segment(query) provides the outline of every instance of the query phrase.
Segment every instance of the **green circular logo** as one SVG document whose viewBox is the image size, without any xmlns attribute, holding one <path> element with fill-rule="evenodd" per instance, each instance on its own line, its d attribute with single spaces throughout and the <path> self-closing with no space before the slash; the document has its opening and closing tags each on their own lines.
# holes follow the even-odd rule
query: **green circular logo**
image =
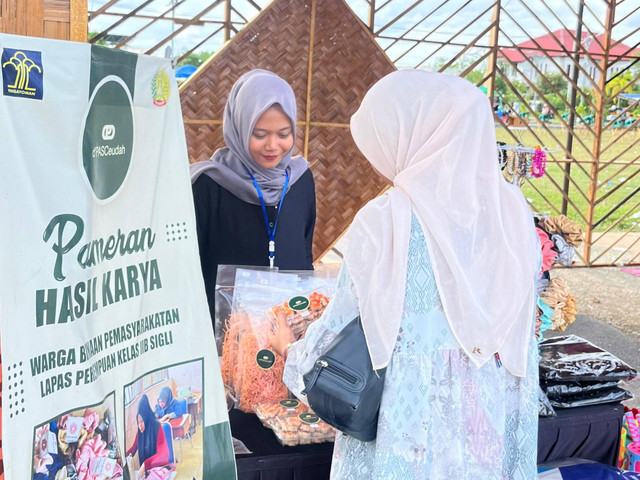
<svg viewBox="0 0 640 480">
<path fill-rule="evenodd" d="M 303 296 L 297 296 L 290 299 L 288 303 L 289 308 L 295 311 L 300 311 L 304 310 L 308 308 L 310 303 L 308 298 Z"/>
<path fill-rule="evenodd" d="M 298 407 L 300 403 L 298 400 L 294 399 L 288 399 L 279 401 L 280 405 L 286 408 L 296 408 Z"/>
<path fill-rule="evenodd" d="M 316 414 L 312 413 L 303 413 L 299 415 L 300 420 L 305 423 L 308 424 L 314 424 L 318 423 L 320 419 Z"/>
<path fill-rule="evenodd" d="M 268 349 L 263 349 L 258 352 L 256 356 L 256 361 L 258 365 L 261 369 L 267 370 L 271 368 L 275 363 L 276 358 L 274 352 Z"/>
<path fill-rule="evenodd" d="M 86 177 L 98 201 L 106 201 L 115 195 L 122 187 L 129 171 L 133 152 L 134 140 L 134 128 L 132 102 L 131 95 L 128 88 L 122 79 L 113 75 L 105 77 L 96 87 L 89 102 L 89 108 L 85 119 L 81 147 L 81 158 Z"/>
</svg>

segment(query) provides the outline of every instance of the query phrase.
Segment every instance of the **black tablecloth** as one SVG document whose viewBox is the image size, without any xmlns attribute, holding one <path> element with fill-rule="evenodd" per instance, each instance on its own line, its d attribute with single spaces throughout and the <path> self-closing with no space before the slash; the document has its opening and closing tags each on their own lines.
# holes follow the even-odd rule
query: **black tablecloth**
<svg viewBox="0 0 640 480">
<path fill-rule="evenodd" d="M 567 409 L 557 409 L 558 417 L 540 418 L 539 425 L 538 452 L 538 464 L 569 458 L 581 458 L 596 461 L 610 465 L 616 465 L 619 449 L 624 410 L 623 406 L 619 404 L 606 404 L 586 407 Z"/>
<path fill-rule="evenodd" d="M 243 441 L 252 454 L 237 456 L 238 480 L 327 480 L 329 476 L 333 444 L 329 443 L 285 447 L 280 444 L 271 430 L 264 428 L 256 416 L 232 410 L 230 414 L 231 429 L 234 437 Z M 576 457 L 600 462 L 606 464 L 615 465 L 619 449 L 621 428 L 624 409 L 620 404 L 609 404 L 579 408 L 558 410 L 558 417 L 539 419 L 538 459 L 539 464 Z"/>
<path fill-rule="evenodd" d="M 233 410 L 229 413 L 232 435 L 242 441 L 253 453 L 249 455 L 240 455 L 236 456 L 238 474 L 238 480 L 327 480 L 329 476 L 333 446 L 331 442 L 290 447 L 281 445 L 272 431 L 264 427 L 256 416 L 251 414 L 246 414 L 238 410 Z"/>
</svg>

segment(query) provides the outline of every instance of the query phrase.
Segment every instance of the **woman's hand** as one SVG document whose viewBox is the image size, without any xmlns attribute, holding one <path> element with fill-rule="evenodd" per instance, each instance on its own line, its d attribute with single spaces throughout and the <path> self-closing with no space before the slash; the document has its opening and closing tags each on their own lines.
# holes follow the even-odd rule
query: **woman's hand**
<svg viewBox="0 0 640 480">
<path fill-rule="evenodd" d="M 272 326 L 271 331 L 268 335 L 269 342 L 273 350 L 279 355 L 285 358 L 288 352 L 288 346 L 296 341 L 295 337 L 290 327 L 287 322 L 285 313 L 278 313 L 276 322 Z"/>
<path fill-rule="evenodd" d="M 171 419 L 171 415 L 170 414 L 166 414 L 158 421 L 163 422 L 167 422 Z"/>
</svg>

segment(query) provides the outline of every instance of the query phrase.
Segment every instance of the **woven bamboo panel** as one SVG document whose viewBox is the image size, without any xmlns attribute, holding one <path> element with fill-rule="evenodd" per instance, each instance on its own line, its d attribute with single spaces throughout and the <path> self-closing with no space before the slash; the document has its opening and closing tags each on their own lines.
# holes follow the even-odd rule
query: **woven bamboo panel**
<svg viewBox="0 0 640 480">
<path fill-rule="evenodd" d="M 383 190 L 384 186 L 355 145 L 346 126 L 368 89 L 379 79 L 395 69 L 361 23 L 342 0 L 319 0 L 313 3 L 296 0 L 276 0 L 201 68 L 181 88 L 181 100 L 190 161 L 207 160 L 217 148 L 224 146 L 221 125 L 205 122 L 220 121 L 228 93 L 236 79 L 246 72 L 256 68 L 268 69 L 278 74 L 292 85 L 298 102 L 298 121 L 295 154 L 301 153 L 308 142 L 308 156 L 316 183 L 317 217 L 314 241 L 314 258 L 318 259 L 329 249 L 346 229 L 359 209 Z M 305 138 L 307 109 L 309 108 L 309 138 Z M 312 68 L 312 78 L 308 80 L 309 62 Z M 323 122 L 342 126 L 323 126 Z M 315 14 L 315 26 L 310 24 Z M 314 48 L 310 59 L 310 46 Z M 317 3 L 316 12 L 311 11 Z"/>
<path fill-rule="evenodd" d="M 217 148 L 224 146 L 224 143 L 221 125 L 199 124 L 185 124 L 185 132 L 187 140 L 188 153 L 190 161 L 208 160 Z"/>
<path fill-rule="evenodd" d="M 351 116 L 357 109 L 364 95 L 376 81 L 396 69 L 342 0 L 323 0 L 318 2 L 316 17 L 316 31 L 313 56 L 312 111 L 312 120 L 318 122 L 344 123 L 348 124 Z"/>
<path fill-rule="evenodd" d="M 181 88 L 181 100 L 184 119 L 221 119 L 228 94 L 232 86 L 239 77 L 250 70 L 260 68 L 272 71 L 288 81 L 295 93 L 298 106 L 298 120 L 304 120 L 306 113 L 306 98 L 311 12 L 311 6 L 299 1 L 279 1 L 271 5 L 266 9 L 208 62 L 202 68 L 202 74 L 196 73 L 194 79 Z M 196 161 L 206 159 L 197 156 Z M 188 142 L 193 141 L 187 136 Z"/>
<path fill-rule="evenodd" d="M 331 247 L 348 226 L 359 209 L 368 201 L 376 197 L 383 189 L 385 185 L 363 157 L 355 145 L 348 130 L 343 128 L 314 127 L 310 128 L 310 154 L 316 186 L 316 194 L 318 201 L 317 222 L 314 246 L 314 255 L 316 259 Z"/>
</svg>

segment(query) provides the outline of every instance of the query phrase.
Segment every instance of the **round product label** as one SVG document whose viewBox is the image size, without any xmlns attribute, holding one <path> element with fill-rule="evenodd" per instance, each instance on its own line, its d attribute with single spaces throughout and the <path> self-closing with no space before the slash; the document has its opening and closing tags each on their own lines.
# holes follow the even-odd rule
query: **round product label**
<svg viewBox="0 0 640 480">
<path fill-rule="evenodd" d="M 286 408 L 296 408 L 298 407 L 300 402 L 298 400 L 294 399 L 288 399 L 279 401 L 280 405 Z"/>
<path fill-rule="evenodd" d="M 303 296 L 297 296 L 290 299 L 288 303 L 289 308 L 295 311 L 300 311 L 304 310 L 308 308 L 310 303 L 308 298 Z"/>
<path fill-rule="evenodd" d="M 300 420 L 305 423 L 310 424 L 314 424 L 318 423 L 320 419 L 319 418 L 316 414 L 312 413 L 303 413 L 299 415 Z"/>
<path fill-rule="evenodd" d="M 275 363 L 276 358 L 274 352 L 268 349 L 263 349 L 258 352 L 256 356 L 256 361 L 258 365 L 261 369 L 267 370 L 271 368 Z"/>
</svg>

